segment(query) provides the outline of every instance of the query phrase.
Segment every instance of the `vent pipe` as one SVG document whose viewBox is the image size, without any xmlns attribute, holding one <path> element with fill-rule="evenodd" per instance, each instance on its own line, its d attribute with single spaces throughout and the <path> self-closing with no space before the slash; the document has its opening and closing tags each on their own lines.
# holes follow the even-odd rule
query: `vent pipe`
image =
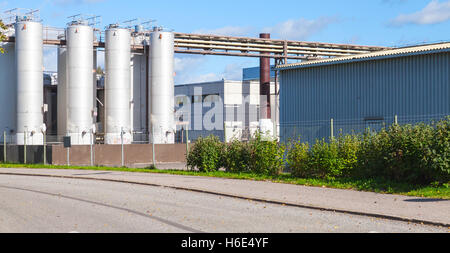
<svg viewBox="0 0 450 253">
<path fill-rule="evenodd" d="M 270 58 L 266 57 L 260 57 L 260 99 L 261 97 L 260 104 L 260 118 L 263 119 L 269 119 L 271 118 L 271 114 L 270 91 Z M 260 38 L 266 39 L 270 39 L 270 34 L 266 33 L 261 33 Z"/>
</svg>

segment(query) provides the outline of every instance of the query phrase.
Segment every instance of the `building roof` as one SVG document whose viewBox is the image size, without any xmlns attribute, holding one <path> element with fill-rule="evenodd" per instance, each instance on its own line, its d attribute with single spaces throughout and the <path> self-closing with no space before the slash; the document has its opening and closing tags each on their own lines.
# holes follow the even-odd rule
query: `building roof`
<svg viewBox="0 0 450 253">
<path fill-rule="evenodd" d="M 324 59 L 291 64 L 281 65 L 275 68 L 279 70 L 284 70 L 302 68 L 313 67 L 327 65 L 340 64 L 363 61 L 375 60 L 391 58 L 417 55 L 433 53 L 448 52 L 450 51 L 450 41 L 445 43 L 432 44 L 428 45 L 416 46 L 386 50 L 369 53 L 340 57 L 330 58 Z"/>
</svg>

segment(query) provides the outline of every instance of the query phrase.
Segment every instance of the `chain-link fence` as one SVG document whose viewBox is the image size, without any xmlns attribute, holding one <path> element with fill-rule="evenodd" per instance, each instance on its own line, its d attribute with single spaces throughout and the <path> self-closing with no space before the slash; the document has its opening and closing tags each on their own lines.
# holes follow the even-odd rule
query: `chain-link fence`
<svg viewBox="0 0 450 253">
<path fill-rule="evenodd" d="M 402 125 L 407 124 L 430 123 L 443 119 L 450 114 L 438 114 L 436 115 L 426 115 L 378 117 L 358 119 L 333 119 L 313 121 L 289 122 L 280 124 L 274 134 L 278 134 L 281 142 L 298 139 L 311 144 L 322 139 L 329 140 L 342 134 L 362 133 L 369 130 L 377 132 L 396 123 Z M 83 160 L 85 165 L 104 165 L 95 163 L 100 159 L 115 159 L 115 165 L 125 165 L 127 159 L 131 159 L 143 153 L 142 157 L 135 159 L 147 163 L 155 160 L 155 146 L 152 142 L 152 135 L 147 132 L 132 132 L 132 142 L 126 142 L 124 138 L 120 138 L 114 145 L 106 145 L 104 134 L 96 134 L 87 138 L 88 142 L 78 143 L 72 138 L 72 149 L 80 154 L 79 160 Z M 56 149 L 58 156 L 65 152 L 63 135 L 22 134 L 12 134 L 4 130 L 0 137 L 0 161 L 5 162 L 46 164 L 56 160 L 51 154 L 55 154 Z M 175 135 L 175 144 L 162 151 L 161 147 L 159 151 L 171 156 L 183 156 L 188 149 L 189 143 L 193 142 L 200 137 L 206 137 L 210 135 L 218 136 L 223 141 L 226 137 L 228 141 L 234 131 L 215 130 L 211 131 L 203 130 L 193 130 L 179 129 Z M 233 136 L 243 141 L 248 141 L 257 129 L 251 128 L 245 128 L 236 130 L 237 136 Z M 63 159 L 62 163 L 66 164 L 66 157 L 57 159 Z M 172 152 L 170 148 L 177 148 L 177 152 Z M 181 143 L 186 147 L 180 146 Z"/>
<path fill-rule="evenodd" d="M 285 142 L 290 140 L 299 139 L 303 142 L 314 143 L 318 140 L 329 140 L 333 137 L 336 137 L 340 134 L 362 133 L 366 131 L 372 131 L 377 132 L 382 129 L 386 129 L 390 126 L 396 123 L 400 125 L 413 124 L 411 125 L 422 123 L 429 124 L 443 119 L 450 114 L 425 115 L 403 116 L 394 115 L 391 117 L 369 117 L 361 119 L 335 119 L 312 121 L 288 122 L 280 124 L 280 135 L 281 141 Z"/>
<path fill-rule="evenodd" d="M 14 134 L 4 131 L 0 137 L 0 162 L 12 163 L 31 164 L 45 164 L 52 163 L 52 150 L 58 149 L 59 150 L 66 149 L 68 153 L 67 156 L 67 163 L 63 164 L 69 164 L 71 159 L 68 148 L 65 143 L 66 135 L 48 135 L 27 133 L 25 134 Z M 101 133 L 94 134 L 86 133 L 83 139 L 88 141 L 80 142 L 80 138 L 78 135 L 70 137 L 70 148 L 82 155 L 82 157 L 77 157 L 76 160 L 83 160 L 85 165 L 96 165 L 95 161 L 100 154 L 95 155 L 96 150 L 105 150 L 109 147 L 116 146 L 112 149 L 115 153 L 111 155 L 116 160 L 115 165 L 125 166 L 126 161 L 125 157 L 126 153 L 128 157 L 137 157 L 140 150 L 150 149 L 147 152 L 148 161 L 152 162 L 155 158 L 154 152 L 155 148 L 152 142 L 152 135 L 146 132 L 134 132 L 132 135 L 132 142 L 128 142 L 125 138 L 121 138 L 113 145 L 105 145 L 105 135 Z M 128 144 L 138 144 L 132 147 Z M 105 151 L 107 156 L 110 155 Z"/>
</svg>

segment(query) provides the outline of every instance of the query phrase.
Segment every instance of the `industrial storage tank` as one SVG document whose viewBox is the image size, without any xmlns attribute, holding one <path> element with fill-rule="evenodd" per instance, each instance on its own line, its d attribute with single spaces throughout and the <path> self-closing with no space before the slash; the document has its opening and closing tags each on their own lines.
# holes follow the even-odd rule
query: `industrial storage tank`
<svg viewBox="0 0 450 253">
<path fill-rule="evenodd" d="M 150 92 L 150 108 L 151 113 L 149 118 L 151 129 L 151 134 L 153 134 L 153 141 L 157 144 L 170 144 L 174 143 L 174 139 L 176 127 L 174 120 L 174 36 L 173 32 L 168 32 L 158 28 L 154 28 L 150 35 L 150 54 L 149 58 Z"/>
<path fill-rule="evenodd" d="M 94 54 L 93 49 L 93 28 L 89 26 L 84 21 L 74 21 L 66 28 L 67 52 L 67 67 L 67 85 L 67 127 L 66 131 L 71 138 L 72 145 L 84 145 L 92 143 L 93 139 L 91 132 L 93 127 L 95 111 L 94 104 L 94 96 L 93 63 Z"/>
<path fill-rule="evenodd" d="M 3 135 L 4 131 L 8 135 L 15 133 L 16 127 L 16 113 L 17 95 L 16 76 L 15 53 L 15 47 L 13 43 L 0 42 L 0 47 L 4 48 L 4 53 L 0 55 L 0 125 L 1 136 L 0 139 L 3 140 Z M 14 30 L 12 29 L 4 34 L 8 36 L 14 36 Z M 8 136 L 6 140 L 9 140 Z"/>
<path fill-rule="evenodd" d="M 26 17 L 17 17 L 15 25 L 15 34 L 16 40 L 15 45 L 16 63 L 17 85 L 17 144 L 22 146 L 25 142 L 28 145 L 42 145 L 43 143 L 43 50 L 43 27 L 41 23 L 32 21 Z"/>
<path fill-rule="evenodd" d="M 116 25 L 110 25 L 105 32 L 105 144 L 121 144 L 123 139 L 123 144 L 131 144 L 132 140 L 131 117 L 131 109 L 130 96 L 131 80 L 130 76 L 131 68 L 130 64 L 131 54 L 131 34 L 129 30 L 124 28 L 120 28 Z"/>
<path fill-rule="evenodd" d="M 67 97 L 66 88 L 67 84 L 66 63 L 67 50 L 65 46 L 60 46 L 58 49 L 58 56 L 57 60 L 58 76 L 57 100 L 57 134 L 60 136 L 65 136 L 67 133 L 67 124 L 66 126 L 67 118 Z"/>
</svg>

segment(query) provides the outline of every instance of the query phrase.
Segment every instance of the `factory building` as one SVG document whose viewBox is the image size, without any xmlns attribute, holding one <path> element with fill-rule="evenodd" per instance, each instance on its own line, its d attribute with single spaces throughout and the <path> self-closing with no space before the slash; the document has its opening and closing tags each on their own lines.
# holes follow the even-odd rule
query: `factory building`
<svg viewBox="0 0 450 253">
<path fill-rule="evenodd" d="M 242 74 L 242 80 L 245 81 L 259 81 L 260 79 L 260 67 L 251 67 L 247 68 L 244 68 Z M 271 81 L 274 81 L 276 72 L 274 68 L 276 66 L 272 65 L 271 65 L 270 75 Z"/>
<path fill-rule="evenodd" d="M 259 80 L 255 79 L 254 81 L 239 81 L 223 80 L 212 82 L 197 83 L 178 85 L 175 86 L 175 101 L 177 129 L 177 134 L 176 138 L 177 142 L 184 142 L 186 137 L 185 129 L 189 129 L 188 138 L 194 141 L 201 136 L 204 137 L 211 135 L 216 135 L 222 140 L 229 142 L 235 138 L 245 141 L 249 139 L 259 127 L 260 117 L 260 85 Z M 271 81 L 271 104 L 275 107 L 275 84 Z M 272 121 L 275 127 L 278 121 L 278 113 L 272 113 Z"/>
<path fill-rule="evenodd" d="M 280 73 L 280 119 L 281 141 L 299 137 L 304 141 L 313 142 L 316 138 L 320 139 L 338 135 L 340 133 L 361 132 L 369 128 L 377 130 L 390 124 L 397 120 L 401 123 L 413 123 L 438 119 L 450 114 L 450 43 L 417 46 L 343 57 L 284 65 L 277 67 Z"/>
</svg>

